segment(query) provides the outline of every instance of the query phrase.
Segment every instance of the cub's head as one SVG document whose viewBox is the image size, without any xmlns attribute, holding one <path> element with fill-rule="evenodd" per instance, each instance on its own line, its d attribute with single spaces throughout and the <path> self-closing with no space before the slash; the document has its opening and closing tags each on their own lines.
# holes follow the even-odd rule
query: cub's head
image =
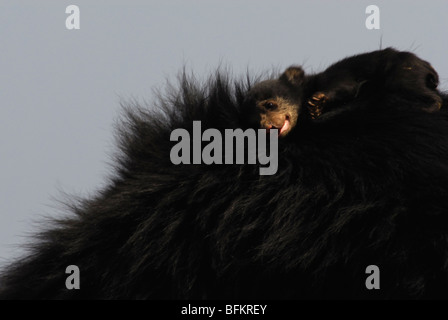
<svg viewBox="0 0 448 320">
<path fill-rule="evenodd" d="M 303 69 L 299 67 L 289 67 L 278 79 L 268 80 L 258 83 L 252 87 L 247 96 L 243 115 L 248 126 L 254 128 L 277 129 L 280 137 L 286 136 L 297 124 L 297 120 L 302 108 L 303 90 L 303 86 L 305 75 Z"/>
</svg>

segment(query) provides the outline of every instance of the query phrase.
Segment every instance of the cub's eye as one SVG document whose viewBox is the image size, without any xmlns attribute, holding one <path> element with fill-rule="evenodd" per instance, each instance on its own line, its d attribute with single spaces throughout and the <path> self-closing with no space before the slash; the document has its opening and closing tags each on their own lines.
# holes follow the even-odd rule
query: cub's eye
<svg viewBox="0 0 448 320">
<path fill-rule="evenodd" d="M 265 108 L 269 110 L 273 110 L 277 108 L 277 105 L 275 103 L 271 102 L 266 102 L 264 105 Z"/>
</svg>

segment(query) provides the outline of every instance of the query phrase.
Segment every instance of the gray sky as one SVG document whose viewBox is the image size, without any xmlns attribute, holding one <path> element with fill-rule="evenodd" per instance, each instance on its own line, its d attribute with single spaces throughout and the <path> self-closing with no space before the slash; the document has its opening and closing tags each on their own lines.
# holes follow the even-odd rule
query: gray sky
<svg viewBox="0 0 448 320">
<path fill-rule="evenodd" d="M 319 72 L 330 64 L 348 55 L 379 49 L 381 36 L 383 46 L 412 51 L 432 64 L 439 74 L 442 88 L 448 89 L 448 18 L 448 1 L 341 1 L 183 0 L 121 1 L 0 0 L 0 265 L 21 252 L 21 245 L 43 215 L 60 215 L 55 198 L 61 198 L 60 190 L 85 197 L 102 186 L 110 170 L 110 156 L 114 150 L 113 125 L 120 113 L 119 100 L 134 98 L 149 101 L 153 98 L 152 89 L 163 87 L 166 78 L 174 78 L 184 65 L 200 78 L 204 78 L 220 64 L 229 67 L 237 77 L 248 69 L 256 73 L 275 67 L 281 69 L 293 64 L 302 64 L 307 72 Z M 67 30 L 65 26 L 65 8 L 71 4 L 78 5 L 81 12 L 81 30 Z M 380 10 L 380 30 L 366 30 L 366 6 L 376 4 Z"/>
</svg>

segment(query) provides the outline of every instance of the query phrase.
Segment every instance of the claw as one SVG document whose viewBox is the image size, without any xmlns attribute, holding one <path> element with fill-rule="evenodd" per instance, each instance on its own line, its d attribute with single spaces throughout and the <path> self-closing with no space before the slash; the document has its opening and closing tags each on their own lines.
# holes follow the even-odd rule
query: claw
<svg viewBox="0 0 448 320">
<path fill-rule="evenodd" d="M 322 112 L 322 110 L 318 105 L 317 107 L 315 106 L 312 107 L 308 106 L 308 108 L 310 115 L 313 120 L 321 116 Z"/>
<path fill-rule="evenodd" d="M 323 92 L 317 92 L 307 101 L 308 105 L 309 112 L 312 119 L 315 119 L 322 115 L 322 105 L 324 104 L 327 97 L 326 96 Z"/>
<path fill-rule="evenodd" d="M 312 99 L 316 101 L 325 100 L 326 98 L 325 94 L 322 92 L 317 92 L 319 93 L 315 93 L 312 97 Z"/>
</svg>

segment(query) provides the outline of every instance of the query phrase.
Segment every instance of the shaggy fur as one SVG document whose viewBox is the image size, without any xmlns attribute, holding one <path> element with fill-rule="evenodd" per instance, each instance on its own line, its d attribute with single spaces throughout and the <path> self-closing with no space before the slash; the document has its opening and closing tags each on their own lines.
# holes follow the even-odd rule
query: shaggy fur
<svg viewBox="0 0 448 320">
<path fill-rule="evenodd" d="M 72 215 L 57 222 L 35 240 L 31 253 L 5 270 L 0 287 L 0 299 L 189 299 L 252 298 L 263 299 L 324 298 L 448 298 L 448 121 L 446 110 L 448 98 L 433 87 L 430 92 L 444 101 L 439 112 L 426 112 L 433 104 L 432 100 L 415 98 L 426 95 L 426 88 L 412 85 L 427 77 L 426 69 L 412 75 L 414 80 L 401 74 L 402 70 L 377 65 L 375 75 L 367 78 L 373 85 L 361 94 L 346 97 L 315 121 L 300 116 L 295 129 L 279 141 L 279 166 L 276 175 L 260 177 L 257 165 L 173 165 L 170 161 L 170 132 L 176 128 L 192 129 L 192 120 L 202 120 L 202 128 L 236 128 L 244 126 L 246 99 L 251 83 L 234 83 L 219 73 L 200 86 L 184 76 L 177 90 L 170 89 L 158 102 L 161 112 L 157 113 L 138 107 L 129 107 L 119 133 L 121 155 L 117 159 L 115 175 L 107 187 L 95 196 L 72 206 Z M 344 73 L 336 73 L 331 69 L 307 78 L 308 99 L 317 91 L 328 92 L 319 80 L 335 74 L 341 74 L 341 79 L 331 78 L 332 83 L 345 83 Z M 81 290 L 67 290 L 65 285 L 67 265 L 77 265 L 81 271 Z M 381 290 L 367 290 L 365 268 L 373 264 L 381 269 Z M 356 70 L 357 57 L 341 62 L 340 70 Z M 374 64 L 373 59 L 362 62 Z"/>
</svg>

